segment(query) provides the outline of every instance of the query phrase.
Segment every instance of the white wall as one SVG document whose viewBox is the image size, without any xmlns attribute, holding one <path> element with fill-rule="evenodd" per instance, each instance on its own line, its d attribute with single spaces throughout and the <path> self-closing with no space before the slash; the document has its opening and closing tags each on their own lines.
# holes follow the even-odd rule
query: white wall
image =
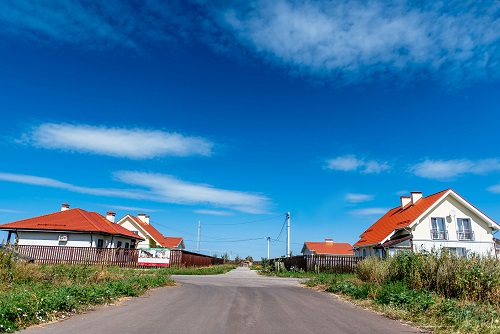
<svg viewBox="0 0 500 334">
<path fill-rule="evenodd" d="M 487 223 L 472 211 L 450 196 L 448 196 L 443 200 L 430 212 L 420 219 L 419 223 L 414 226 L 412 230 L 414 251 L 418 251 L 421 249 L 431 250 L 433 248 L 438 249 L 443 247 L 458 248 L 465 248 L 469 251 L 482 255 L 494 255 L 494 247 L 492 231 L 491 227 L 488 227 Z M 448 232 L 448 240 L 432 240 L 431 235 L 431 218 L 444 217 L 446 228 Z M 474 234 L 474 241 L 469 241 L 463 240 L 459 242 L 457 233 L 458 229 L 457 222 L 457 218 L 469 218 L 471 222 L 471 227 Z M 450 210 L 455 210 L 455 217 L 450 217 Z"/>
<path fill-rule="evenodd" d="M 75 247 L 97 247 L 98 239 L 103 239 L 103 248 L 116 248 L 118 240 L 122 242 L 122 248 L 125 248 L 125 243 L 129 243 L 129 248 L 131 243 L 131 239 L 122 237 L 97 234 L 84 233 L 58 232 L 38 232 L 18 231 L 19 240 L 18 245 L 60 246 Z M 67 236 L 67 241 L 63 242 L 59 241 L 59 235 L 63 235 Z M 11 243 L 14 243 L 15 235 L 11 236 Z"/>
</svg>

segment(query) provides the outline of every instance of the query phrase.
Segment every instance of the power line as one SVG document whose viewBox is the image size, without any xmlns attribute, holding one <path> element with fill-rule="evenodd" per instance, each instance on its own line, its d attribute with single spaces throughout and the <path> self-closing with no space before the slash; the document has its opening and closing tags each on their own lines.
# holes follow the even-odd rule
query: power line
<svg viewBox="0 0 500 334">
<path fill-rule="evenodd" d="M 271 242 L 276 243 L 278 241 L 279 241 L 280 238 L 282 234 L 287 221 L 287 217 L 286 216 L 282 226 L 281 230 L 277 238 L 276 238 Z"/>
</svg>

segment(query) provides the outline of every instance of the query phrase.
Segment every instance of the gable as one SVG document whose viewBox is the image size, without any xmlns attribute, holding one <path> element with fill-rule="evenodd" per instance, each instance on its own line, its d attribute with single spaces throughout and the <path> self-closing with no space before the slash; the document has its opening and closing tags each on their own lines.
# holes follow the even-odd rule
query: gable
<svg viewBox="0 0 500 334">
<path fill-rule="evenodd" d="M 117 224 L 122 225 L 128 223 L 133 226 L 143 235 L 147 238 L 151 238 L 159 247 L 169 247 L 165 245 L 165 237 L 153 226 L 144 222 L 139 218 L 128 214 L 123 218 L 118 221 Z"/>
<path fill-rule="evenodd" d="M 447 189 L 442 191 L 420 199 L 415 204 L 409 203 L 402 208 L 399 206 L 390 210 L 381 218 L 361 234 L 359 241 L 354 244 L 354 248 L 379 244 L 389 239 L 397 230 L 416 228 L 417 225 L 427 220 L 430 214 L 438 212 L 444 216 L 448 216 L 452 206 L 442 204 L 456 201 L 457 205 L 475 216 L 480 221 L 491 229 L 500 229 L 497 223 L 483 213 L 451 189 Z M 449 210 L 446 212 L 440 212 L 443 210 Z"/>
</svg>

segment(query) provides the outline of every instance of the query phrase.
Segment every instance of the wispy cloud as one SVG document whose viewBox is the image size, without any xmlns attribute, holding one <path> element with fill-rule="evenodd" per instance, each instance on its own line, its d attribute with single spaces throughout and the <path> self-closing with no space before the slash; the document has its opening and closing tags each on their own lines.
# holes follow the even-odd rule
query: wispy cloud
<svg viewBox="0 0 500 334">
<path fill-rule="evenodd" d="M 346 201 L 350 202 L 351 203 L 359 203 L 363 202 L 372 201 L 374 197 L 374 195 L 367 194 L 351 193 L 347 193 L 345 197 Z"/>
<path fill-rule="evenodd" d="M 83 1 L 53 1 L 41 4 L 33 0 L 21 1 L 5 0 L 0 13 L 0 33 L 30 42 L 64 44 L 93 49 L 126 48 L 145 53 L 150 45 L 170 46 L 197 40 L 208 44 L 218 51 L 230 54 L 246 54 L 272 65 L 289 69 L 289 73 L 345 84 L 353 84 L 371 81 L 390 80 L 411 81 L 422 78 L 460 85 L 478 81 L 498 80 L 500 76 L 499 53 L 500 10 L 497 1 L 433 1 L 413 2 L 393 0 L 317 1 L 280 0 L 268 1 L 219 2 L 202 0 L 182 1 L 161 1 L 151 0 L 133 4 L 116 0 L 90 4 Z"/>
<path fill-rule="evenodd" d="M 364 208 L 362 209 L 351 210 L 350 213 L 350 214 L 355 215 L 365 216 L 376 215 L 381 215 L 385 214 L 388 210 L 384 208 Z"/>
<path fill-rule="evenodd" d="M 78 193 L 100 196 L 105 196 L 126 198 L 139 199 L 145 199 L 149 197 L 148 193 L 139 189 L 118 189 L 98 188 L 82 187 L 63 182 L 50 178 L 20 174 L 4 173 L 0 173 L 0 181 L 5 181 L 25 184 L 48 187 L 62 189 Z"/>
<path fill-rule="evenodd" d="M 269 204 L 269 198 L 260 194 L 251 193 L 232 190 L 218 189 L 209 184 L 195 183 L 184 181 L 170 175 L 125 171 L 115 173 L 116 178 L 122 182 L 129 184 L 148 188 L 154 194 L 163 201 L 181 204 L 207 204 L 219 207 L 250 213 L 264 213 Z"/>
<path fill-rule="evenodd" d="M 195 210 L 194 212 L 199 214 L 206 215 L 225 216 L 230 216 L 235 215 L 232 213 L 227 211 L 213 210 L 199 209 L 201 210 Z"/>
<path fill-rule="evenodd" d="M 207 184 L 187 182 L 170 175 L 125 171 L 115 173 L 115 178 L 119 181 L 136 187 L 129 189 L 95 188 L 78 186 L 49 178 L 20 174 L 0 173 L 0 181 L 5 181 L 63 189 L 78 193 L 100 196 L 104 196 L 178 204 L 191 205 L 206 205 L 254 214 L 265 213 L 270 203 L 270 199 L 262 194 L 231 190 L 219 189 Z"/>
<path fill-rule="evenodd" d="M 110 205 L 106 205 L 102 204 L 99 206 L 109 208 L 116 210 L 121 210 L 131 212 L 137 212 L 139 213 L 143 212 L 148 213 L 153 212 L 157 212 L 161 211 L 157 209 L 152 209 L 140 207 L 128 206 Z"/>
<path fill-rule="evenodd" d="M 34 128 L 32 132 L 25 135 L 23 140 L 37 147 L 49 149 L 55 149 L 134 159 L 147 159 L 162 156 L 188 156 L 197 155 L 208 156 L 212 154 L 213 143 L 201 137 L 194 137 L 168 132 L 135 128 L 117 128 L 99 127 L 87 125 L 79 125 L 46 123 Z"/>
<path fill-rule="evenodd" d="M 498 4 L 493 1 L 482 3 L 475 1 L 430 1 L 417 4 L 401 1 L 289 1 L 285 0 L 267 1 L 253 1 L 245 6 L 224 8 L 218 23 L 232 33 L 239 44 L 243 45 L 274 64 L 289 67 L 307 75 L 314 74 L 347 83 L 398 78 L 404 80 L 412 80 L 427 76 L 448 82 L 487 80 L 492 77 L 499 78 L 499 38 L 500 22 L 496 19 L 500 11 Z"/>
<path fill-rule="evenodd" d="M 414 175 L 424 178 L 442 181 L 446 181 L 469 174 L 482 175 L 492 172 L 496 172 L 500 171 L 500 159 L 496 158 L 485 159 L 474 161 L 466 159 L 448 160 L 426 160 L 413 166 L 409 169 Z"/>
<path fill-rule="evenodd" d="M 359 159 L 352 155 L 343 156 L 327 160 L 325 168 L 328 169 L 340 171 L 359 171 L 366 174 L 378 174 L 391 168 L 387 162 L 378 162 L 374 160 L 369 160 Z"/>
<path fill-rule="evenodd" d="M 1 209 L 0 207 L 0 212 L 9 213 L 22 213 L 22 211 L 7 209 Z"/>
</svg>

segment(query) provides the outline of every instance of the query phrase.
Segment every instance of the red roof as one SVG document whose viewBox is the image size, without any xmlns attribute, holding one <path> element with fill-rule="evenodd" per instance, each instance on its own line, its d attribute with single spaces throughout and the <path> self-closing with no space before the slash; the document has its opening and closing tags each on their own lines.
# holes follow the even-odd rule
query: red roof
<svg viewBox="0 0 500 334">
<path fill-rule="evenodd" d="M 67 231 L 100 233 L 112 235 L 118 235 L 140 240 L 145 240 L 137 235 L 117 224 L 112 223 L 101 215 L 95 212 L 89 212 L 78 208 L 62 211 L 53 213 L 0 225 L 0 229 L 7 230 L 35 230 L 58 231 Z"/>
<path fill-rule="evenodd" d="M 180 247 L 181 241 L 182 243 L 183 238 L 179 237 L 165 237 L 163 246 L 166 247 L 171 248 L 175 248 Z"/>
<path fill-rule="evenodd" d="M 448 191 L 452 189 L 447 189 L 420 199 L 415 204 L 409 203 L 403 208 L 399 206 L 388 211 L 388 212 L 361 234 L 359 241 L 354 244 L 355 247 L 377 244 L 381 242 L 395 230 L 403 227 L 407 227 L 411 224 L 437 201 Z"/>
<path fill-rule="evenodd" d="M 141 227 L 146 233 L 156 241 L 156 243 L 162 245 L 162 243 L 165 237 L 152 225 L 144 222 L 139 218 L 129 214 L 128 216 L 132 219 L 133 219 L 135 223 Z"/>
<path fill-rule="evenodd" d="M 352 255 L 354 254 L 352 246 L 348 243 L 329 242 L 327 241 L 325 242 L 305 242 L 304 246 L 308 248 L 310 251 L 314 251 L 316 254 L 345 255 Z"/>
<path fill-rule="evenodd" d="M 181 242 L 182 242 L 183 238 L 179 237 L 164 237 L 153 225 L 144 222 L 139 218 L 129 214 L 128 216 L 138 225 L 150 236 L 155 240 L 158 245 L 162 247 L 173 248 L 178 247 Z"/>
</svg>

